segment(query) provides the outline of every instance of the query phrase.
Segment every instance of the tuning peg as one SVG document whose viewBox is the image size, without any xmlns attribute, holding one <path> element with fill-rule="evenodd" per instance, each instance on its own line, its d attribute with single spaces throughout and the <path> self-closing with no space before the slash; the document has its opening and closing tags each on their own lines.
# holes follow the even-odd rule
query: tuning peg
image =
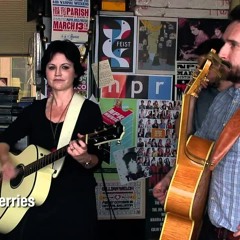
<svg viewBox="0 0 240 240">
<path fill-rule="evenodd" d="M 93 10 L 96 11 L 98 10 L 98 5 L 96 3 L 93 7 Z"/>
<path fill-rule="evenodd" d="M 94 32 L 90 29 L 87 31 L 88 35 L 90 35 Z"/>
<path fill-rule="evenodd" d="M 38 17 L 43 17 L 43 13 L 42 12 L 38 12 Z"/>
<path fill-rule="evenodd" d="M 44 36 L 42 39 L 42 40 L 44 43 L 48 42 L 48 38 Z"/>
<path fill-rule="evenodd" d="M 80 63 L 83 63 L 85 61 L 85 57 L 84 56 L 80 56 Z"/>
<path fill-rule="evenodd" d="M 39 26 L 41 30 L 45 30 L 45 26 L 46 25 L 42 24 Z"/>
<path fill-rule="evenodd" d="M 45 25 L 43 24 L 38 25 L 36 27 L 37 31 L 44 31 L 45 29 Z"/>
</svg>

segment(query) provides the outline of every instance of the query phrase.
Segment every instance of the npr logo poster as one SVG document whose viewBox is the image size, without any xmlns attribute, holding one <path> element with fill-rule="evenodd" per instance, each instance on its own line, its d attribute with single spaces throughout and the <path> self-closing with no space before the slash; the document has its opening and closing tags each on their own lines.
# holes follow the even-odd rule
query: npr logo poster
<svg viewBox="0 0 240 240">
<path fill-rule="evenodd" d="M 113 75 L 115 83 L 110 86 L 102 88 L 102 98 L 121 98 L 144 99 L 155 99 L 168 100 L 172 100 L 173 76 L 163 75 L 152 75 L 148 76 L 142 75 Z"/>
</svg>

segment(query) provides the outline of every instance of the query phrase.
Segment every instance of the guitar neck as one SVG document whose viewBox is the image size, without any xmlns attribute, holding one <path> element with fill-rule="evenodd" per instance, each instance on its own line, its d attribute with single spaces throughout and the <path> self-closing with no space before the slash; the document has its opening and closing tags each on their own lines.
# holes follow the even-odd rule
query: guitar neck
<svg viewBox="0 0 240 240">
<path fill-rule="evenodd" d="M 196 99 L 194 96 L 188 95 L 183 95 L 182 102 L 182 106 L 180 122 L 179 135 L 179 141 L 181 140 L 186 143 L 186 141 L 189 135 L 192 134 L 193 118 L 194 109 L 196 101 Z"/>
<path fill-rule="evenodd" d="M 210 67 L 213 63 L 208 59 L 207 58 L 204 64 L 203 64 L 202 68 L 197 68 L 193 74 L 191 81 L 188 83 L 183 95 L 181 114 L 180 125 L 179 136 L 179 140 L 182 139 L 182 142 L 186 143 L 187 138 L 192 132 L 193 118 L 193 114 L 196 100 L 202 88 L 201 83 L 202 82 L 207 81 L 207 77 Z"/>
<path fill-rule="evenodd" d="M 82 139 L 85 143 L 89 145 L 90 144 L 96 146 L 114 141 L 120 141 L 125 133 L 125 129 L 121 123 L 119 122 L 114 123 L 116 124 L 110 125 L 106 125 L 102 128 L 92 133 L 86 134 Z M 41 169 L 50 164 L 51 164 L 65 156 L 67 153 L 67 147 L 70 145 L 66 145 L 66 146 L 60 148 L 53 152 L 42 157 L 27 165 L 23 168 L 20 168 L 19 171 L 24 171 L 24 175 L 27 176 Z"/>
<path fill-rule="evenodd" d="M 185 148 L 188 138 L 192 133 L 193 121 L 193 116 L 195 105 L 198 95 L 201 90 L 201 81 L 206 81 L 206 77 L 209 71 L 209 69 L 211 65 L 211 61 L 207 59 L 204 65 L 203 64 L 203 69 L 198 68 L 193 74 L 192 80 L 188 83 L 183 95 L 182 100 L 181 116 L 179 126 L 178 148 L 177 151 L 178 152 L 176 161 L 178 162 L 180 158 L 184 160 L 185 152 Z M 187 161 L 186 164 L 188 164 Z"/>
<path fill-rule="evenodd" d="M 49 154 L 42 157 L 43 158 L 38 159 L 35 161 L 29 164 L 24 167 L 24 175 L 27 176 L 35 172 L 36 172 L 41 169 L 50 164 L 51 164 L 65 156 L 67 152 L 67 147 L 70 145 L 67 145 Z"/>
</svg>

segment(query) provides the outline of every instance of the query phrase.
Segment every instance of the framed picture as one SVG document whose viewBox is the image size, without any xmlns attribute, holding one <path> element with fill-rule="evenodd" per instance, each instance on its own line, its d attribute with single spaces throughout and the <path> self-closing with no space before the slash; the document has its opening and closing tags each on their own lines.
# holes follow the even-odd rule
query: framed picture
<svg viewBox="0 0 240 240">
<path fill-rule="evenodd" d="M 137 38 L 137 52 L 136 73 L 162 74 L 175 74 L 176 49 L 177 25 L 177 19 L 171 18 L 144 17 L 143 17 L 138 17 Z"/>
<path fill-rule="evenodd" d="M 112 72 L 122 72 L 133 73 L 135 69 L 135 57 L 136 49 L 135 51 L 136 43 L 136 27 L 137 21 L 136 16 L 103 16 L 99 15 L 97 19 L 96 42 L 95 60 L 97 62 L 108 59 Z"/>
</svg>

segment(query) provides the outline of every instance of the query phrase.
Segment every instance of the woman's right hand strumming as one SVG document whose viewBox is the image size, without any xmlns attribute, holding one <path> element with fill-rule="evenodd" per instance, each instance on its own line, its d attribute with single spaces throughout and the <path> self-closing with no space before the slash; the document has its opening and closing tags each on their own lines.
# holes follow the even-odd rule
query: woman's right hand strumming
<svg viewBox="0 0 240 240">
<path fill-rule="evenodd" d="M 4 143 L 0 143 L 0 155 L 1 173 L 1 178 L 5 180 L 9 180 L 15 177 L 16 177 L 17 173 L 15 167 L 12 163 L 10 158 L 9 151 L 10 147 L 6 144 Z"/>
</svg>

